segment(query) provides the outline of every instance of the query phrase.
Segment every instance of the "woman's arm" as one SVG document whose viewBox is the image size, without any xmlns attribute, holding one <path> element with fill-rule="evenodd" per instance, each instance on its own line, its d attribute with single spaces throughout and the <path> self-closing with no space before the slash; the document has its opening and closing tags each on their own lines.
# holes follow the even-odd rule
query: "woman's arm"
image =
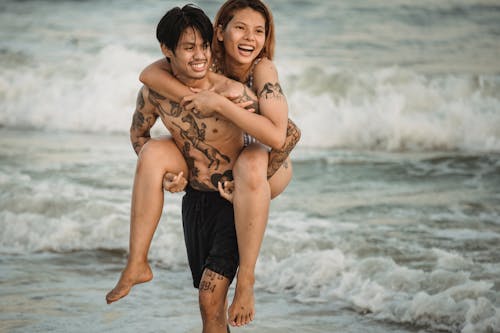
<svg viewBox="0 0 500 333">
<path fill-rule="evenodd" d="M 226 102 L 225 106 L 219 108 L 219 113 L 230 120 L 243 130 L 251 135 L 261 142 L 275 149 L 281 149 L 285 142 L 288 117 L 288 108 L 286 100 L 280 86 L 276 69 L 273 63 L 267 59 L 263 59 L 256 67 L 254 73 L 254 84 L 257 94 L 260 115 L 247 112 L 238 112 L 237 108 L 230 107 Z"/>
<path fill-rule="evenodd" d="M 139 77 L 140 81 L 150 88 L 164 96 L 168 99 L 174 102 L 179 103 L 183 96 L 192 94 L 192 91 L 186 86 L 174 77 L 171 73 L 171 67 L 167 60 L 163 58 L 147 66 L 141 73 Z"/>
<path fill-rule="evenodd" d="M 269 153 L 269 157 L 267 173 L 267 179 L 271 178 L 280 167 L 281 167 L 288 157 L 290 153 L 296 145 L 300 139 L 301 135 L 300 129 L 298 128 L 292 120 L 288 119 L 287 131 L 284 145 L 279 149 L 272 149 Z"/>
</svg>

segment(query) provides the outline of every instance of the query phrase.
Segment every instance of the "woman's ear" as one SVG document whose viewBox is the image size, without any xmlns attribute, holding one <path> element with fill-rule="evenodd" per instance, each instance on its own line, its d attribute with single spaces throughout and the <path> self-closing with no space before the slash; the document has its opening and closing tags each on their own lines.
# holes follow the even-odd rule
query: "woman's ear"
<svg viewBox="0 0 500 333">
<path fill-rule="evenodd" d="M 223 37 L 223 30 L 222 25 L 218 25 L 216 29 L 216 37 L 219 42 L 223 42 L 224 38 Z"/>
</svg>

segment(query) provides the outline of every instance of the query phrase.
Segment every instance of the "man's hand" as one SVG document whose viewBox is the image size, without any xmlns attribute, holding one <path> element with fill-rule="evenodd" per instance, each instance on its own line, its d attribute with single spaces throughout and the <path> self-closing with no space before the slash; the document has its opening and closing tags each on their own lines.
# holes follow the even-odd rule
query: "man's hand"
<svg viewBox="0 0 500 333">
<path fill-rule="evenodd" d="M 184 190 L 187 184 L 187 180 L 183 177 L 183 172 L 181 172 L 177 175 L 176 175 L 172 173 L 167 173 L 164 175 L 163 182 L 163 188 L 167 191 L 173 193 L 180 192 Z"/>
<path fill-rule="evenodd" d="M 224 181 L 224 183 L 218 182 L 218 189 L 221 196 L 227 200 L 232 203 L 233 201 L 234 181 Z"/>
</svg>

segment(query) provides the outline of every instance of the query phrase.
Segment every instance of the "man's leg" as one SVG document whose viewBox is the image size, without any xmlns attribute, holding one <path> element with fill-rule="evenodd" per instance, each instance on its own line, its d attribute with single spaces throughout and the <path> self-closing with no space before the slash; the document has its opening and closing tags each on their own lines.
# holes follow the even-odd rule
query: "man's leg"
<svg viewBox="0 0 500 333">
<path fill-rule="evenodd" d="M 227 304 L 227 295 L 230 283 L 229 279 L 219 274 L 214 272 L 209 269 L 205 269 L 199 286 L 199 303 L 203 326 L 203 333 L 225 333 L 229 332 L 226 312 Z"/>
<path fill-rule="evenodd" d="M 149 281 L 153 278 L 147 257 L 151 241 L 161 216 L 164 200 L 164 195 L 162 182 L 165 172 L 178 173 L 182 171 L 187 175 L 187 167 L 182 155 L 172 139 L 168 138 L 152 139 L 146 143 L 140 152 L 135 175 L 131 206 L 129 253 L 127 264 L 115 288 L 105 296 L 108 304 L 118 300 L 128 294 L 133 285 Z"/>
</svg>

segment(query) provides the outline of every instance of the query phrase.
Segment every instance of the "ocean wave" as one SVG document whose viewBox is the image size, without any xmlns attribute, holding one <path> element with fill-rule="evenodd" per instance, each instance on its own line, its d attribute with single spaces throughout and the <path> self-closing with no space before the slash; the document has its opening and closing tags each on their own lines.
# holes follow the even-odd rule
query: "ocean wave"
<svg viewBox="0 0 500 333">
<path fill-rule="evenodd" d="M 302 130 L 302 139 L 298 146 L 307 147 L 360 149 L 395 151 L 461 150 L 468 151 L 500 151 L 500 77 L 483 75 L 423 75 L 408 69 L 393 67 L 368 71 L 342 69 L 325 71 L 318 68 L 287 67 L 281 71 L 282 83 L 289 102 L 290 114 Z M 55 130 L 93 132 L 127 132 L 135 105 L 135 97 L 140 86 L 138 75 L 143 66 L 153 60 L 148 54 L 126 48 L 117 44 L 109 44 L 92 57 L 68 58 L 57 64 L 20 65 L 2 69 L 0 80 L 0 125 L 9 128 L 33 128 L 43 130 Z M 163 132 L 158 124 L 153 133 Z"/>
<path fill-rule="evenodd" d="M 301 145 L 309 147 L 325 147 L 395 151 L 422 151 L 445 150 L 484 151 L 500 151 L 500 78 L 491 76 L 426 76 L 397 67 L 393 67 L 370 72 L 361 72 L 342 70 L 325 73 L 315 68 L 310 68 L 299 75 L 290 74 L 287 81 L 289 86 L 287 92 L 291 108 L 291 114 L 302 130 Z"/>
<path fill-rule="evenodd" d="M 417 327 L 429 327 L 440 331 L 465 333 L 496 332 L 500 330 L 500 312 L 491 299 L 494 298 L 493 283 L 472 280 L 468 274 L 460 270 L 470 266 L 470 261 L 457 255 L 438 250 L 433 250 L 437 260 L 436 266 L 430 271 L 409 268 L 397 264 L 390 258 L 385 257 L 357 258 L 348 255 L 337 249 L 295 253 L 284 259 L 267 258 L 258 265 L 257 279 L 258 287 L 274 293 L 293 293 L 298 302 L 320 302 L 343 301 L 347 307 L 381 320 L 399 323 L 411 324 Z"/>
</svg>

